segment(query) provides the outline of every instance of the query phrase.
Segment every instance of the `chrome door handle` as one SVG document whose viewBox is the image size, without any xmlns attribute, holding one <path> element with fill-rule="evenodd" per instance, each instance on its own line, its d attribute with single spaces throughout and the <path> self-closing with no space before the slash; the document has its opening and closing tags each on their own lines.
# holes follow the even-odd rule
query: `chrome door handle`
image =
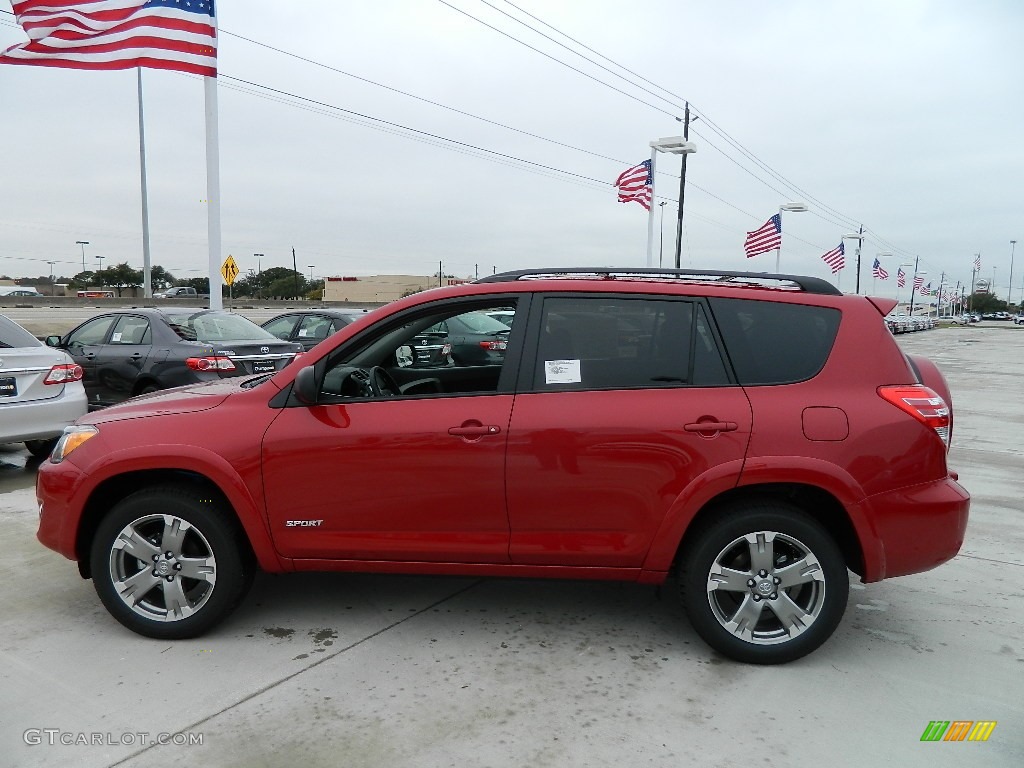
<svg viewBox="0 0 1024 768">
<path fill-rule="evenodd" d="M 729 432 L 738 430 L 738 424 L 734 422 L 712 421 L 691 423 L 684 425 L 684 430 L 688 432 L 704 433 L 705 432 Z"/>
</svg>

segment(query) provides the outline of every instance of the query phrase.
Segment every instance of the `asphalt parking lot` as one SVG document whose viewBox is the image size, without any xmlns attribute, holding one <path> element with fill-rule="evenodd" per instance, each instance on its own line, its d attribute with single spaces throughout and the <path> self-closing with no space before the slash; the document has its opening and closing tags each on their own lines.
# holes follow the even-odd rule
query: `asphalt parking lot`
<svg viewBox="0 0 1024 768">
<path fill-rule="evenodd" d="M 698 639 L 675 598 L 673 582 L 661 589 L 625 584 L 319 574 L 260 576 L 240 609 L 210 635 L 193 641 L 163 642 L 137 637 L 110 618 L 74 565 L 35 541 L 34 466 L 18 446 L 0 446 L 0 583 L 0 766 L 346 766 L 808 766 L 1024 766 L 1024 451 L 1019 435 L 1024 421 L 1024 329 L 992 323 L 899 336 L 901 346 L 934 359 L 950 381 L 956 406 L 951 465 L 974 498 L 966 542 L 959 557 L 934 571 L 871 585 L 854 584 L 847 615 L 831 640 L 805 659 L 780 667 L 749 667 L 718 657 Z M 933 721 L 996 721 L 987 742 L 921 742 L 922 732 Z M 203 743 L 153 745 L 160 733 Z"/>
</svg>

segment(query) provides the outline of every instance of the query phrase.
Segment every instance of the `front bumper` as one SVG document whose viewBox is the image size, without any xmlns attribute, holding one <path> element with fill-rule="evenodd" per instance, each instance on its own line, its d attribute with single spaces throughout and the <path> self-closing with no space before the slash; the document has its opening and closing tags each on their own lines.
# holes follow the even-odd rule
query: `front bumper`
<svg viewBox="0 0 1024 768">
<path fill-rule="evenodd" d="M 76 550 L 76 538 L 83 509 L 73 504 L 71 500 L 88 498 L 81 490 L 88 477 L 72 461 L 66 460 L 56 465 L 47 461 L 40 465 L 36 481 L 36 495 L 40 518 L 37 538 L 42 544 L 72 560 L 79 560 Z"/>
</svg>

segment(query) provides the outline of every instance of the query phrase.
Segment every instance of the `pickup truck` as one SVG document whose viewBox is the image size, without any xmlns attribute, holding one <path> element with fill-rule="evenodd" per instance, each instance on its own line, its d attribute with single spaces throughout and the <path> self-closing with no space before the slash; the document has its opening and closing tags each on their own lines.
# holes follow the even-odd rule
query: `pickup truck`
<svg viewBox="0 0 1024 768">
<path fill-rule="evenodd" d="M 196 289 L 188 286 L 178 286 L 169 288 L 161 292 L 153 293 L 153 298 L 187 298 L 208 299 L 210 295 L 197 293 Z"/>
</svg>

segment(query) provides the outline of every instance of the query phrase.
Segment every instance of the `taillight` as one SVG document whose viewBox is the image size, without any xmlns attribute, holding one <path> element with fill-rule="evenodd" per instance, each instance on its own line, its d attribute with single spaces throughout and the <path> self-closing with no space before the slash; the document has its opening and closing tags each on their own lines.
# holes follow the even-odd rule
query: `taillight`
<svg viewBox="0 0 1024 768">
<path fill-rule="evenodd" d="M 84 373 L 83 369 L 80 365 L 74 364 L 62 364 L 53 366 L 45 378 L 43 383 L 47 385 L 71 383 L 82 380 Z"/>
<path fill-rule="evenodd" d="M 507 347 L 507 340 L 492 340 L 490 341 L 480 341 L 479 345 L 486 350 L 499 351 L 504 351 Z"/>
<path fill-rule="evenodd" d="M 192 370 L 209 372 L 232 371 L 237 369 L 230 358 L 222 356 L 209 356 L 207 357 L 202 357 L 186 358 L 186 366 Z"/>
<path fill-rule="evenodd" d="M 936 431 L 948 450 L 950 439 L 951 414 L 948 406 L 941 396 L 928 387 L 921 385 L 902 385 L 900 386 L 883 386 L 878 388 L 878 392 L 881 397 Z"/>
</svg>

